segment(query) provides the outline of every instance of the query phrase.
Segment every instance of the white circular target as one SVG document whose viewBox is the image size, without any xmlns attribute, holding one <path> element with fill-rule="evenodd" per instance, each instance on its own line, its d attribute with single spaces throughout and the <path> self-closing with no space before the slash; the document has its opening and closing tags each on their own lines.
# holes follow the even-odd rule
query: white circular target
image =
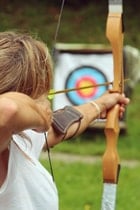
<svg viewBox="0 0 140 210">
<path fill-rule="evenodd" d="M 102 71 L 95 67 L 89 66 L 82 66 L 75 69 L 68 75 L 65 83 L 65 87 L 66 89 L 77 88 L 88 86 L 94 86 L 91 88 L 79 89 L 79 90 L 67 92 L 66 95 L 68 99 L 72 104 L 77 105 L 82 104 L 91 100 L 93 100 L 99 97 L 106 91 L 107 87 L 105 86 L 99 86 L 97 85 L 103 83 L 107 82 L 107 79 L 105 75 Z"/>
</svg>

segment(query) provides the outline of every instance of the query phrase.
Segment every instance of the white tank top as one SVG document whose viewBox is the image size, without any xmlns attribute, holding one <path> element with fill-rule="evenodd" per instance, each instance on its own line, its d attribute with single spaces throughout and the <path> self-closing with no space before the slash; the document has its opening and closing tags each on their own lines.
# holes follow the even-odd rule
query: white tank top
<svg viewBox="0 0 140 210">
<path fill-rule="evenodd" d="M 52 177 L 49 173 L 41 164 L 38 159 L 41 151 L 44 144 L 44 135 L 29 130 L 25 133 L 31 138 L 31 142 L 16 135 L 13 136 L 13 140 L 11 141 L 10 150 L 9 162 L 8 167 L 8 173 L 5 181 L 0 189 L 0 210 L 58 210 L 58 197 L 57 190 L 55 184 L 52 179 Z"/>
</svg>

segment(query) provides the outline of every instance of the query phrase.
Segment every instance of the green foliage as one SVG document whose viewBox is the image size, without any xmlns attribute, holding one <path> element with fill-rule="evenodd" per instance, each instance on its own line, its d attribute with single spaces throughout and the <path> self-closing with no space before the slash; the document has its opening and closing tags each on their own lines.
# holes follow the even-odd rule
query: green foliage
<svg viewBox="0 0 140 210">
<path fill-rule="evenodd" d="M 101 209 L 101 204 L 103 187 L 102 178 L 102 173 L 101 162 L 98 161 L 96 164 L 91 164 L 76 162 L 72 163 L 64 161 L 65 162 L 57 161 L 53 161 L 53 165 L 55 177 L 55 181 L 58 188 L 59 195 L 60 199 L 60 210 L 97 210 Z M 125 209 L 130 210 L 134 209 L 135 210 L 140 210 L 139 193 L 139 187 L 140 181 L 139 177 L 140 169 L 140 165 L 136 166 L 132 164 L 128 164 L 122 167 L 119 179 L 119 183 L 117 189 L 117 193 L 116 210 L 123 210 Z M 46 166 L 45 167 L 49 168 L 47 161 L 43 160 L 42 159 L 42 163 Z"/>
<path fill-rule="evenodd" d="M 17 30 L 29 32 L 36 34 L 52 48 L 58 19 L 59 19 L 61 1 L 54 1 L 55 3 L 54 5 L 53 1 L 47 1 L 43 0 L 41 1 L 35 0 L 23 1 L 23 2 L 14 0 L 16 1 L 9 2 L 11 1 L 1 2 L 0 13 L 0 31 L 7 30 Z M 105 44 L 108 42 L 105 36 L 105 29 L 108 6 L 107 1 L 101 1 L 99 5 L 97 0 L 82 3 L 81 1 L 66 1 L 62 15 L 60 27 L 58 32 L 57 41 L 60 42 L 65 42 L 69 43 L 73 42 L 80 43 L 91 43 L 93 44 L 98 43 Z M 135 1 L 127 1 L 127 4 L 124 0 L 124 14 L 125 36 L 125 43 L 135 46 L 140 46 L 139 26 L 140 12 L 135 8 L 139 8 L 139 2 Z M 75 4 L 79 4 L 79 2 L 81 7 L 75 8 Z"/>
</svg>

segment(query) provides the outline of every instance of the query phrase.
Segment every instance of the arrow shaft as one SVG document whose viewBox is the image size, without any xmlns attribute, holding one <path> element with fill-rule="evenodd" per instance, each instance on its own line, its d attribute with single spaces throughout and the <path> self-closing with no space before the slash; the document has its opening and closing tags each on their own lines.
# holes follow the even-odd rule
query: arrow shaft
<svg viewBox="0 0 140 210">
<path fill-rule="evenodd" d="M 81 90 L 86 89 L 92 88 L 96 87 L 103 86 L 113 85 L 113 82 L 104 82 L 106 83 L 102 83 L 94 85 L 83 86 L 76 88 L 72 88 L 66 89 L 55 91 L 50 92 L 49 95 L 52 95 L 65 93 L 73 91 Z M 126 82 L 130 79 L 125 79 L 124 82 Z"/>
</svg>

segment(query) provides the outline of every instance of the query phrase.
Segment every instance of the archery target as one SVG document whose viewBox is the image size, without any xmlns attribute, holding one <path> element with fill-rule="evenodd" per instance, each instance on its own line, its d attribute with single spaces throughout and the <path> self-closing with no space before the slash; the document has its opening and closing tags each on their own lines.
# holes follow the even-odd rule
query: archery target
<svg viewBox="0 0 140 210">
<path fill-rule="evenodd" d="M 70 52 L 65 50 L 64 52 L 60 50 L 61 51 L 58 50 L 56 54 L 55 61 L 53 89 L 57 91 L 65 89 L 78 88 L 83 86 L 87 86 L 94 85 L 106 82 L 110 82 L 113 81 L 113 63 L 112 54 L 111 52 L 103 53 L 100 51 L 99 53 L 95 52 L 87 53 L 74 53 L 70 51 Z M 54 96 L 52 106 L 53 110 L 59 109 L 67 105 L 79 105 L 91 100 L 93 100 L 99 97 L 106 91 L 107 87 L 105 86 L 97 86 L 99 87 L 95 87 L 86 89 L 82 89 L 61 94 L 57 94 Z"/>
<path fill-rule="evenodd" d="M 68 99 L 72 104 L 77 105 L 82 104 L 91 100 L 93 100 L 101 96 L 106 90 L 107 89 L 106 86 L 96 86 L 99 84 L 107 82 L 107 79 L 103 72 L 97 68 L 96 68 L 92 66 L 82 66 L 78 68 L 77 68 L 70 73 L 67 78 L 66 81 L 65 85 L 65 89 L 70 89 L 74 87 L 78 90 L 67 92 L 66 95 Z M 88 88 L 83 89 L 80 87 L 85 87 L 88 86 L 92 86 L 94 87 Z"/>
</svg>

